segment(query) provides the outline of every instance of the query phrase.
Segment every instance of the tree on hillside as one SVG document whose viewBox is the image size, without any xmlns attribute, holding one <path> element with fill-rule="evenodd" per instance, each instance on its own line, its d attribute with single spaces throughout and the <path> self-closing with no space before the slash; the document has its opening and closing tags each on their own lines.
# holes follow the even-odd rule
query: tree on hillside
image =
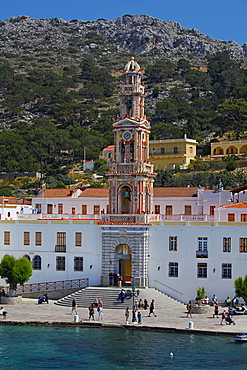
<svg viewBox="0 0 247 370">
<path fill-rule="evenodd" d="M 170 123 L 175 122 L 178 116 L 178 108 L 176 102 L 172 101 L 174 100 L 164 99 L 163 101 L 159 102 L 156 103 L 156 106 L 155 117 L 159 118 L 161 120 L 166 123 Z"/>
<path fill-rule="evenodd" d="M 234 282 L 235 289 L 235 293 L 237 297 L 242 297 L 244 300 L 246 304 L 247 302 L 247 276 L 246 274 L 244 278 L 240 277 L 237 278 Z"/>
<path fill-rule="evenodd" d="M 246 130 L 247 126 L 247 102 L 245 99 L 241 98 L 242 99 L 235 99 L 231 100 L 219 105 L 218 107 L 218 111 L 220 115 L 225 119 L 223 120 L 218 120 L 217 122 L 220 126 L 223 122 L 223 126 L 222 129 L 225 129 L 225 133 L 228 129 L 233 130 L 234 130 L 236 136 L 236 140 L 240 138 L 242 132 Z"/>
<path fill-rule="evenodd" d="M 31 263 L 27 258 L 23 257 L 17 259 L 13 256 L 7 255 L 5 255 L 2 259 L 0 263 L 0 276 L 6 280 L 6 283 L 10 285 L 10 289 L 9 294 L 11 296 L 15 296 L 15 291 L 17 287 L 17 284 L 23 285 L 26 281 L 28 281 L 32 274 L 32 267 Z"/>
<path fill-rule="evenodd" d="M 183 136 L 182 132 L 179 127 L 171 123 L 166 123 L 161 122 L 157 123 L 152 126 L 151 135 L 151 139 L 158 140 L 171 139 L 175 139 L 180 138 Z"/>
</svg>

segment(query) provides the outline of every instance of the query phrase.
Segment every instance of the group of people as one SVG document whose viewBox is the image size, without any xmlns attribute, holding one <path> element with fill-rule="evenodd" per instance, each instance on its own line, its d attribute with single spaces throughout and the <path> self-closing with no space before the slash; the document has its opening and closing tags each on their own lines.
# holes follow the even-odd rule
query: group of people
<svg viewBox="0 0 247 370">
<path fill-rule="evenodd" d="M 89 309 L 89 322 L 92 318 L 93 322 L 95 319 L 95 311 L 97 311 L 98 315 L 98 320 L 103 320 L 103 303 L 101 299 L 95 299 L 93 303 L 89 306 L 88 311 Z M 77 302 L 75 297 L 74 299 L 73 297 L 71 306 L 72 304 L 71 314 L 75 313 L 76 315 L 78 314 L 77 309 Z"/>
<path fill-rule="evenodd" d="M 154 300 L 151 301 L 150 305 L 148 305 L 148 302 L 145 298 L 143 302 L 141 298 L 139 301 L 137 299 L 135 302 L 133 316 L 134 314 L 133 321 L 139 323 L 137 324 L 142 324 L 142 317 L 141 308 L 146 309 L 149 307 L 149 313 L 148 317 L 151 317 L 152 314 L 155 318 L 157 315 L 155 314 L 154 307 Z M 125 322 L 128 326 L 129 322 L 129 318 L 130 314 L 129 307 L 127 307 L 125 311 Z"/>
<path fill-rule="evenodd" d="M 224 323 L 228 325 L 232 324 L 235 325 L 235 323 L 231 315 L 225 310 L 224 310 L 221 315 L 221 320 L 220 324 L 223 325 L 223 323 Z M 214 308 L 213 318 L 215 317 L 219 318 L 219 308 L 218 299 L 216 295 L 213 295 L 212 299 L 211 300 L 211 305 L 215 307 Z M 237 298 L 235 297 L 231 300 L 228 296 L 224 302 L 224 306 L 226 307 L 232 306 L 236 307 L 234 306 L 239 303 L 238 302 Z M 187 305 L 187 317 L 192 317 L 192 301 L 189 301 Z M 204 304 L 209 304 L 209 300 L 207 296 L 202 300 L 203 305 Z M 200 303 L 199 302 L 199 298 L 197 296 L 194 302 L 196 304 Z"/>
<path fill-rule="evenodd" d="M 117 287 L 122 288 L 123 281 L 123 277 L 119 274 L 110 272 L 109 275 L 109 285 L 111 286 L 115 285 L 113 286 L 119 286 Z"/>
<path fill-rule="evenodd" d="M 229 307 L 231 306 L 236 308 L 237 304 L 238 306 L 239 301 L 236 296 L 232 299 L 231 300 L 229 296 L 225 299 L 224 303 L 224 307 Z"/>
<path fill-rule="evenodd" d="M 219 324 L 223 325 L 224 322 L 227 325 L 231 325 L 231 324 L 235 325 L 235 322 L 230 314 L 225 309 L 222 313 L 221 318 L 221 323 Z"/>
<path fill-rule="evenodd" d="M 137 324 L 142 324 L 142 314 L 140 310 L 139 309 L 135 309 L 133 315 L 134 313 L 134 316 L 133 321 L 139 323 Z M 129 323 L 129 318 L 130 314 L 129 307 L 127 307 L 125 311 L 125 324 L 128 325 Z"/>
<path fill-rule="evenodd" d="M 98 320 L 103 320 L 103 303 L 101 299 L 95 299 L 93 303 L 89 306 L 88 311 L 89 309 L 89 322 L 92 318 L 93 321 L 95 321 L 95 310 L 97 311 L 98 315 Z"/>
</svg>

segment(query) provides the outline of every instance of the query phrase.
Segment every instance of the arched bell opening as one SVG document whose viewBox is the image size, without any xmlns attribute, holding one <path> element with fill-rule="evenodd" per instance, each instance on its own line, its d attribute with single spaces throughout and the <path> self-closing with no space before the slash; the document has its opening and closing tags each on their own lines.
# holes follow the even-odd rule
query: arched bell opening
<svg viewBox="0 0 247 370">
<path fill-rule="evenodd" d="M 119 190 L 118 195 L 119 199 L 118 203 L 119 207 L 118 212 L 120 214 L 130 214 L 132 213 L 131 208 L 131 187 L 127 185 L 123 185 Z"/>
<path fill-rule="evenodd" d="M 116 247 L 116 259 L 115 257 L 116 263 L 116 270 L 119 275 L 123 277 L 123 283 L 129 285 L 131 284 L 131 276 L 132 262 L 131 264 L 132 259 L 132 255 L 131 248 L 126 244 L 121 244 Z"/>
</svg>

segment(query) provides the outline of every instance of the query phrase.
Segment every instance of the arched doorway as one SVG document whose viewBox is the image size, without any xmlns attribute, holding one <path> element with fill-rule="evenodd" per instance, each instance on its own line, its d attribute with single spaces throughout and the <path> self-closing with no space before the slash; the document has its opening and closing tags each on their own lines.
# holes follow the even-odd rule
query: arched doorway
<svg viewBox="0 0 247 370">
<path fill-rule="evenodd" d="M 131 284 L 131 248 L 126 244 L 121 244 L 116 247 L 116 270 L 123 278 L 124 285 L 125 284 Z"/>
</svg>

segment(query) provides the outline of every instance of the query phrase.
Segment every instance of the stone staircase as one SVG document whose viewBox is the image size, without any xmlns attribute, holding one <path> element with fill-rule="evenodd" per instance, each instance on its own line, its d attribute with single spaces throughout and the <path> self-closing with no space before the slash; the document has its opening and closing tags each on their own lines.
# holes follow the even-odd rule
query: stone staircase
<svg viewBox="0 0 247 370">
<path fill-rule="evenodd" d="M 122 309 L 123 305 L 120 300 L 117 299 L 120 290 L 116 287 L 107 288 L 103 287 L 87 287 L 65 297 L 54 303 L 57 305 L 71 307 L 72 299 L 76 298 L 78 308 L 79 307 L 88 308 L 94 301 L 96 299 L 101 299 L 103 303 L 103 307 L 106 309 Z M 153 298 L 155 302 L 155 308 L 169 308 L 180 307 L 185 307 L 184 303 L 182 303 L 153 288 L 140 288 L 140 293 L 137 300 L 143 299 L 141 300 L 147 299 L 149 304 Z M 125 299 L 124 306 L 125 307 L 127 303 L 132 308 L 132 299 Z M 124 288 L 126 291 L 130 288 Z"/>
</svg>

